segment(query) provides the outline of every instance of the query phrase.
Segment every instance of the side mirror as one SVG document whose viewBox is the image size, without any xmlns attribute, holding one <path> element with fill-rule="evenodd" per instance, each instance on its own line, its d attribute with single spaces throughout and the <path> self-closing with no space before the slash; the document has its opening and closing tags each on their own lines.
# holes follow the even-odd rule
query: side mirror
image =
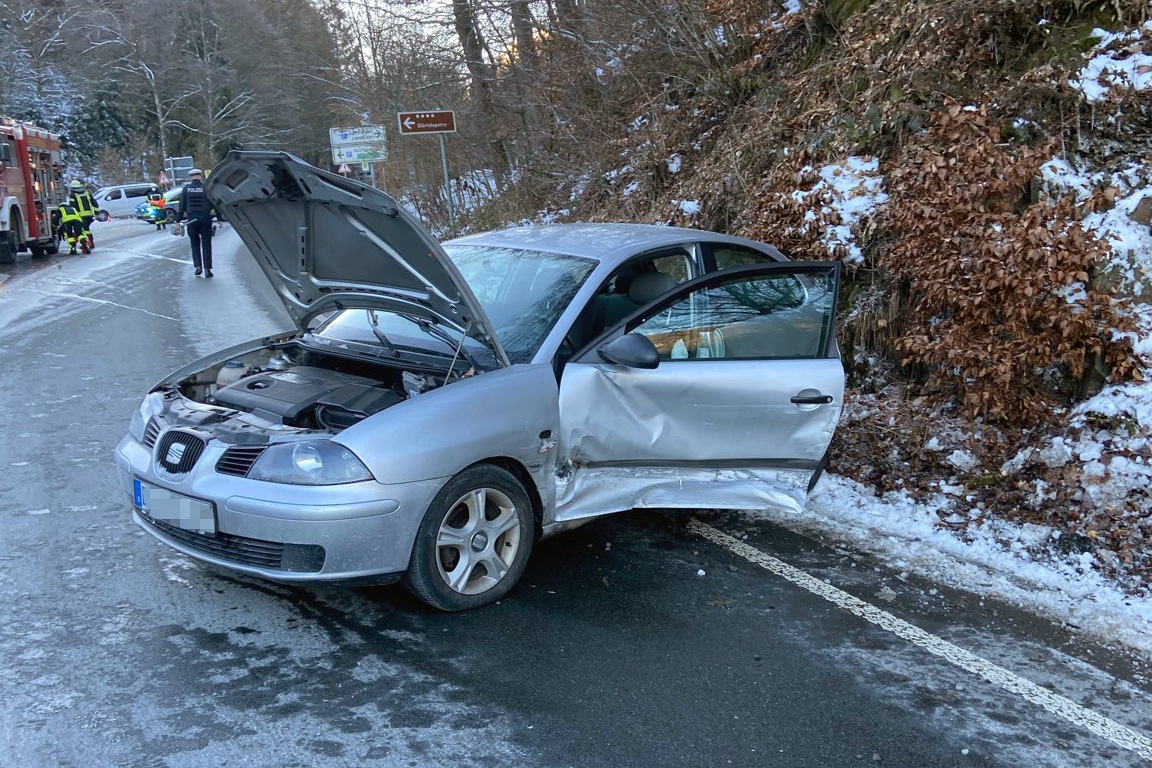
<svg viewBox="0 0 1152 768">
<path fill-rule="evenodd" d="M 630 333 L 616 339 L 598 348 L 597 353 L 605 361 L 629 367 L 645 369 L 656 369 L 659 364 L 659 354 L 654 344 L 647 337 L 640 334 Z"/>
</svg>

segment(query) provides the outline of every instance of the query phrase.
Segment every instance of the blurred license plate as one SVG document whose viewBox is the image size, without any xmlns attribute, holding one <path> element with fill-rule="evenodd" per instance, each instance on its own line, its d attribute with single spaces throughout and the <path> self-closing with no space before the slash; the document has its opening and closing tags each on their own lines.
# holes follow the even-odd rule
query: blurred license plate
<svg viewBox="0 0 1152 768">
<path fill-rule="evenodd" d="M 184 530 L 207 534 L 216 534 L 216 525 L 214 508 L 211 503 L 181 495 L 134 479 L 135 506 L 148 517 Z"/>
</svg>

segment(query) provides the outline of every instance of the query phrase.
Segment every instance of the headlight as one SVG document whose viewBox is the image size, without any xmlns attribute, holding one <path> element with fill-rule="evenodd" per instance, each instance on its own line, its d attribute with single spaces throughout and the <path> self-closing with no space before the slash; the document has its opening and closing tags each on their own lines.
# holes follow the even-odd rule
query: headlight
<svg viewBox="0 0 1152 768">
<path fill-rule="evenodd" d="M 248 478 L 273 482 L 301 485 L 329 485 L 372 480 L 372 475 L 364 464 L 348 449 L 334 442 L 323 440 L 283 443 L 272 445 L 263 452 L 247 474 Z"/>
<path fill-rule="evenodd" d="M 163 397 L 159 394 L 154 392 L 147 395 L 133 414 L 131 418 L 128 431 L 130 436 L 139 443 L 143 443 L 148 421 L 153 416 L 162 410 Z"/>
<path fill-rule="evenodd" d="M 144 414 L 143 407 L 138 407 L 134 412 L 131 418 L 128 430 L 130 436 L 138 443 L 143 443 L 147 419 Z"/>
</svg>

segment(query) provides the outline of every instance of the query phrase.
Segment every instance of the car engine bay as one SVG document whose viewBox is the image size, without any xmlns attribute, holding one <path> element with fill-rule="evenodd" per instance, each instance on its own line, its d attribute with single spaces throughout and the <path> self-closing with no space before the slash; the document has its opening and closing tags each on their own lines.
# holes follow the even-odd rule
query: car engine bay
<svg viewBox="0 0 1152 768">
<path fill-rule="evenodd" d="M 165 402 L 160 415 L 165 424 L 208 427 L 224 441 L 238 443 L 267 442 L 271 435 L 302 431 L 338 432 L 370 416 L 446 383 L 445 375 L 426 371 L 418 372 L 358 358 L 338 356 L 312 350 L 295 341 L 244 353 L 182 378 L 174 384 L 159 388 Z"/>
</svg>

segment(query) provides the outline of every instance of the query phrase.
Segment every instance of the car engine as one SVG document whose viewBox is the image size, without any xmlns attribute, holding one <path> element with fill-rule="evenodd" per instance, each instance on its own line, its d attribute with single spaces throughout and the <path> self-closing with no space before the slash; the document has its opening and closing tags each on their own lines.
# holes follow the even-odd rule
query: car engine
<svg viewBox="0 0 1152 768">
<path fill-rule="evenodd" d="M 266 440 L 268 435 L 289 428 L 338 432 L 372 415 L 444 384 L 443 378 L 429 372 L 415 372 L 373 362 L 328 355 L 291 344 L 252 351 L 184 377 L 171 388 L 165 388 L 164 423 L 213 426 L 213 430 L 230 441 Z"/>
<path fill-rule="evenodd" d="M 343 429 L 379 411 L 405 400 L 405 396 L 372 379 L 311 366 L 293 366 L 283 370 L 271 370 L 244 377 L 217 390 L 214 396 L 215 403 L 275 418 L 288 425 L 300 425 L 309 413 L 319 428 L 330 430 Z"/>
</svg>

